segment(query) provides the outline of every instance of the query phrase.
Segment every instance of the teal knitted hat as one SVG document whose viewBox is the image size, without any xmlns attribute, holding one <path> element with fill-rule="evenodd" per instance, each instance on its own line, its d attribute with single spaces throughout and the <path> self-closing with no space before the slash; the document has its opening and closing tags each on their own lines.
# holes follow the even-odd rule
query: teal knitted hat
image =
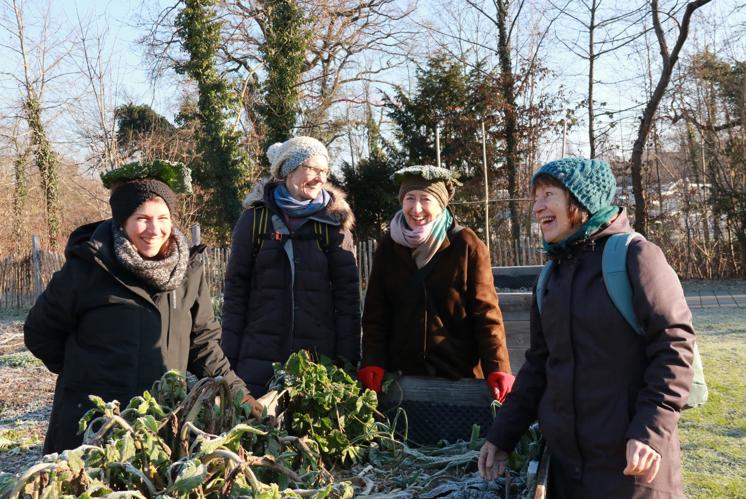
<svg viewBox="0 0 746 499">
<path fill-rule="evenodd" d="M 616 180 L 608 163 L 602 160 L 573 157 L 569 157 L 550 162 L 542 166 L 532 177 L 532 185 L 540 175 L 548 175 L 560 181 L 573 195 L 580 203 L 592 215 L 601 209 L 611 205 L 617 189 Z"/>
</svg>

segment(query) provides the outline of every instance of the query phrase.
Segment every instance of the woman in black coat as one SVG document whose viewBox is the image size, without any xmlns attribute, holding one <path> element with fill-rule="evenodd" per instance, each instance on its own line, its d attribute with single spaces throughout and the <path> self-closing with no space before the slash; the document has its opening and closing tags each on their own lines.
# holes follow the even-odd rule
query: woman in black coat
<svg viewBox="0 0 746 499">
<path fill-rule="evenodd" d="M 612 205 L 617 186 L 609 164 L 598 160 L 566 158 L 543 165 L 532 178 L 534 219 L 539 223 L 551 265 L 545 281 L 535 291 L 531 314 L 531 344 L 512 391 L 488 433 L 478 461 L 482 477 L 493 478 L 503 470 L 508 456 L 527 427 L 537 418 L 550 455 L 549 494 L 553 499 L 614 498 L 683 498 L 677 424 L 691 387 L 694 338 L 691 316 L 680 283 L 657 245 L 638 237 L 629 240 L 624 262 L 636 327 L 627 322 L 610 295 L 611 285 L 605 280 L 603 258 L 611 237 L 627 238 L 631 228 L 624 209 Z"/>
<path fill-rule="evenodd" d="M 268 151 L 273 179 L 259 183 L 243 203 L 247 208 L 234 229 L 231 254 L 227 267 L 223 312 L 222 346 L 233 368 L 255 396 L 263 394 L 273 373 L 272 363 L 285 361 L 292 353 L 302 349 L 332 357 L 344 357 L 355 365 L 360 357 L 360 305 L 358 275 L 351 230 L 355 220 L 342 192 L 328 184 L 329 160 L 325 146 L 313 138 L 301 136 L 273 145 Z"/>
<path fill-rule="evenodd" d="M 221 328 L 214 317 L 209 292 L 199 256 L 204 247 L 189 249 L 186 239 L 173 224 L 171 215 L 176 205 L 176 196 L 169 186 L 160 180 L 150 178 L 123 182 L 113 188 L 110 200 L 113 218 L 80 227 L 71 234 L 65 252 L 67 259 L 29 313 L 24 326 L 26 347 L 58 376 L 44 452 L 59 452 L 81 445 L 83 436 L 78 434 L 78 420 L 93 406 L 88 395 L 97 395 L 107 401 L 116 399 L 123 403 L 146 390 L 169 369 L 188 370 L 197 376 L 225 376 L 235 391 L 246 391 L 245 384 L 232 372 L 219 344 Z"/>
</svg>

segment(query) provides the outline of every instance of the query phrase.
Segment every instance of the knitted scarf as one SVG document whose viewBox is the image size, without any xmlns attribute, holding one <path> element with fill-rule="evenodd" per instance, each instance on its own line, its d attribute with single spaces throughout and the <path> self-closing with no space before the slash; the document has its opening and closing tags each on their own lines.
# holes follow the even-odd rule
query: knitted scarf
<svg viewBox="0 0 746 499">
<path fill-rule="evenodd" d="M 114 244 L 114 252 L 117 259 L 126 269 L 142 280 L 149 286 L 159 291 L 170 291 L 179 287 L 185 278 L 189 257 L 189 249 L 186 239 L 176 227 L 172 227 L 171 242 L 168 255 L 163 258 L 156 260 L 145 259 L 140 255 L 135 247 L 127 238 L 122 228 L 117 223 L 112 223 L 112 228 Z"/>
<path fill-rule="evenodd" d="M 616 217 L 619 212 L 619 207 L 615 206 L 608 206 L 599 210 L 595 213 L 582 225 L 572 234 L 563 240 L 555 243 L 550 243 L 544 241 L 544 249 L 550 257 L 556 257 L 565 254 L 572 248 L 587 241 L 591 236 L 608 225 L 610 221 Z"/>
<path fill-rule="evenodd" d="M 292 197 L 284 183 L 279 183 L 273 192 L 273 198 L 277 206 L 290 218 L 305 218 L 325 209 L 331 200 L 331 195 L 323 188 L 315 199 L 302 201 Z"/>
<path fill-rule="evenodd" d="M 402 209 L 395 214 L 390 223 L 390 231 L 392 239 L 397 243 L 403 246 L 413 249 L 412 255 L 418 268 L 422 268 L 429 262 L 439 249 L 446 236 L 448 230 L 453 222 L 453 217 L 447 207 L 437 218 L 424 226 L 420 226 L 414 229 L 410 229 L 407 224 Z"/>
</svg>

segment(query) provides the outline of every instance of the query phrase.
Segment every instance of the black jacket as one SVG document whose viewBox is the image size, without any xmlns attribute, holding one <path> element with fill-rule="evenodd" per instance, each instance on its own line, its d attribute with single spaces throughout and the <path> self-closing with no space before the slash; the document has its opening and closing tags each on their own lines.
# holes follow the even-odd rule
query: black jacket
<svg viewBox="0 0 746 499">
<path fill-rule="evenodd" d="M 267 216 L 267 229 L 263 233 L 289 232 L 282 214 L 273 201 L 272 192 L 277 183 L 259 184 L 244 204 L 249 206 L 234 228 L 231 255 L 227 267 L 223 314 L 223 329 L 222 346 L 234 369 L 255 396 L 265 394 L 267 382 L 273 375 L 272 362 L 285 362 L 291 353 L 303 349 L 332 357 L 341 356 L 356 364 L 360 357 L 360 305 L 358 275 L 351 234 L 353 216 L 340 190 L 327 187 L 333 199 L 325 210 L 307 219 L 294 230 L 290 240 L 264 240 L 254 262 L 253 256 L 254 234 L 262 235 L 261 231 L 254 230 L 256 207 L 265 206 Z M 320 243 L 313 233 L 315 225 L 329 235 L 328 244 Z"/>
<path fill-rule="evenodd" d="M 75 447 L 82 442 L 82 435 L 77 435 L 78 420 L 92 405 L 87 396 L 94 393 L 107 401 L 116 399 L 124 404 L 147 389 L 169 369 L 188 370 L 197 376 L 226 376 L 234 389 L 246 389 L 232 371 L 219 345 L 220 325 L 214 318 L 211 302 L 198 251 L 192 251 L 184 283 L 174 291 L 157 293 L 120 265 L 114 256 L 111 220 L 84 225 L 72 233 L 65 251 L 67 260 L 61 270 L 54 275 L 48 286 L 29 313 L 24 328 L 26 347 L 53 372 L 58 374 L 51 419 L 44 447 L 45 454 Z"/>
</svg>

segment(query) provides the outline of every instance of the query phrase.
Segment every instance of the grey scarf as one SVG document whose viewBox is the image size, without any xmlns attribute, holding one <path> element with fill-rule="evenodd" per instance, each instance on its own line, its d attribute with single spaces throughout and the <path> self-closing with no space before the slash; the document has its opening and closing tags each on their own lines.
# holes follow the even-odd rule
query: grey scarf
<svg viewBox="0 0 746 499">
<path fill-rule="evenodd" d="M 185 237 L 176 227 L 172 227 L 171 243 L 168 255 L 158 260 L 151 260 L 143 259 L 134 246 L 127 238 L 122 228 L 115 223 L 112 223 L 115 256 L 124 267 L 151 287 L 159 291 L 171 291 L 180 286 L 184 279 L 189 259 L 189 249 Z"/>
</svg>

